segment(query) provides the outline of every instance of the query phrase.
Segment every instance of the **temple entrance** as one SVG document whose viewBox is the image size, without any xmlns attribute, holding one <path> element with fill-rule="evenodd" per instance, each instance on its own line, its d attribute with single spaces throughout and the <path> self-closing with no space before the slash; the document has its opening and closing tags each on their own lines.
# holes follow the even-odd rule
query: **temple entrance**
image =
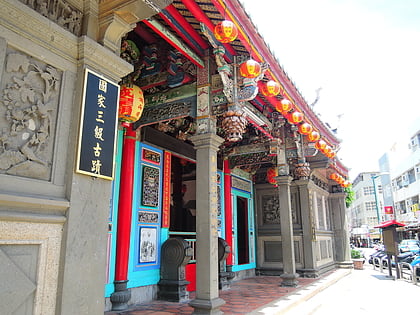
<svg viewBox="0 0 420 315">
<path fill-rule="evenodd" d="M 248 199 L 240 196 L 236 196 L 236 216 L 237 238 L 237 250 L 238 264 L 249 264 L 249 246 L 248 223 Z"/>
<path fill-rule="evenodd" d="M 196 163 L 190 160 L 172 154 L 171 161 L 171 194 L 170 217 L 169 237 L 180 237 L 187 241 L 194 250 L 194 254 L 189 264 L 186 265 L 186 280 L 191 283 L 187 286 L 187 291 L 191 292 L 196 290 L 196 266 L 195 255 L 196 233 Z"/>
<path fill-rule="evenodd" d="M 186 159 L 173 155 L 172 156 L 171 167 L 172 165 L 171 174 L 171 201 L 170 224 L 170 232 L 195 232 L 196 230 L 195 222 L 196 208 L 196 175 L 195 171 L 196 167 L 195 163 Z"/>
</svg>

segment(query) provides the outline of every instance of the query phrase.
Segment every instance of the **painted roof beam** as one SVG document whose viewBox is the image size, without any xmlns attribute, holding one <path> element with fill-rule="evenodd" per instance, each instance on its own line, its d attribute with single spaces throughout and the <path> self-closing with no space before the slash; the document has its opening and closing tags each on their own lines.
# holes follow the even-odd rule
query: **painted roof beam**
<svg viewBox="0 0 420 315">
<path fill-rule="evenodd" d="M 214 25 L 212 22 L 202 10 L 197 3 L 193 0 L 181 0 L 182 2 L 185 6 L 193 15 L 199 22 L 201 22 L 207 26 L 210 30 L 214 30 Z M 228 60 L 229 59 L 228 55 L 237 55 L 236 51 L 233 48 L 230 44 L 223 44 L 227 53 L 223 56 L 228 59 L 227 60 L 228 62 L 232 62 L 233 58 L 230 59 L 232 60 Z"/>
<path fill-rule="evenodd" d="M 163 12 L 165 12 L 165 11 L 169 14 L 175 19 L 188 35 L 190 35 L 201 48 L 202 49 L 204 50 L 210 47 L 209 46 L 208 44 L 191 25 L 178 11 L 173 5 L 170 5 L 164 9 Z"/>
<path fill-rule="evenodd" d="M 183 55 L 189 60 L 201 68 L 204 68 L 204 63 L 200 56 L 199 56 L 186 45 L 182 42 L 176 37 L 167 29 L 163 25 L 153 18 L 149 18 L 141 21 L 148 26 L 160 36 L 165 39 L 168 43 Z"/>
</svg>

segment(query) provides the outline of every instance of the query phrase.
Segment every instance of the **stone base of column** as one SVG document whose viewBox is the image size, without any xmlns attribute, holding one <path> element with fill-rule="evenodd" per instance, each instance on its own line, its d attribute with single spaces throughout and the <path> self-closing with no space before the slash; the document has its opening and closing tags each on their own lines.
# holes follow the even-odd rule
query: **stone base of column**
<svg viewBox="0 0 420 315">
<path fill-rule="evenodd" d="M 127 289 L 127 284 L 128 280 L 124 280 L 122 281 L 114 281 L 114 292 L 110 295 L 110 300 L 112 304 L 112 311 L 120 311 L 128 309 L 128 302 L 131 298 L 131 291 Z"/>
<path fill-rule="evenodd" d="M 299 275 L 295 273 L 293 274 L 283 274 L 280 276 L 282 279 L 283 280 L 280 285 L 282 287 L 297 287 L 298 283 L 297 279 L 299 276 Z"/>
<path fill-rule="evenodd" d="M 158 299 L 175 302 L 186 302 L 189 298 L 189 293 L 186 288 L 190 282 L 183 280 L 160 280 L 158 283 L 159 292 L 158 293 Z"/>
<path fill-rule="evenodd" d="M 224 313 L 219 308 L 226 303 L 225 302 L 224 300 L 220 298 L 215 298 L 211 300 L 197 299 L 192 300 L 192 301 L 188 304 L 194 308 L 194 310 L 192 314 L 201 314 L 199 315 L 209 314 L 220 315 Z"/>
<path fill-rule="evenodd" d="M 350 259 L 350 261 L 345 261 L 337 262 L 337 266 L 338 268 L 349 269 L 353 268 L 353 263 Z"/>
</svg>

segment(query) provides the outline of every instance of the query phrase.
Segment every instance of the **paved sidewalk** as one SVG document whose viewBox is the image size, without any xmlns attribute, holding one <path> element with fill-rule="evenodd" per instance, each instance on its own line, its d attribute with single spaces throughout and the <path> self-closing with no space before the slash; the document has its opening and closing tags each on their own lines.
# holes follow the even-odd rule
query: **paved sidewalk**
<svg viewBox="0 0 420 315">
<path fill-rule="evenodd" d="M 395 270 L 393 270 L 393 276 L 390 277 L 387 270 L 381 273 L 378 269 L 374 270 L 372 266 L 366 263 L 363 270 L 354 270 L 350 276 L 344 278 L 333 285 L 327 288 L 304 303 L 301 303 L 289 311 L 286 315 L 334 315 L 338 314 L 342 315 L 398 314 L 407 313 L 413 315 L 420 313 L 416 303 L 420 295 L 420 286 L 413 284 L 411 281 L 402 279 L 395 280 Z"/>
<path fill-rule="evenodd" d="M 297 288 L 282 287 L 278 285 L 281 283 L 281 278 L 277 276 L 259 276 L 235 282 L 231 284 L 231 289 L 224 291 L 220 291 L 220 297 L 227 303 L 220 308 L 227 315 L 232 314 L 250 314 L 254 315 L 261 314 L 269 315 L 274 314 L 284 314 L 292 308 L 309 299 L 313 296 L 344 277 L 352 273 L 352 269 L 339 269 L 330 272 L 317 279 L 309 278 L 298 278 L 299 283 Z M 155 300 L 147 304 L 132 306 L 129 310 L 122 312 L 106 312 L 105 315 L 141 315 L 152 314 L 157 315 L 180 314 L 191 314 L 194 310 L 186 303 L 175 303 Z"/>
</svg>

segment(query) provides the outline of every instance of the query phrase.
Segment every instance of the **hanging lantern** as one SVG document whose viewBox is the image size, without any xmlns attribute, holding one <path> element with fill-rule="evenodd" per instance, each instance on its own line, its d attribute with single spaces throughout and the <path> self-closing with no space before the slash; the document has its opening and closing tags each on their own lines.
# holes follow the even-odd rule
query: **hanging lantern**
<svg viewBox="0 0 420 315">
<path fill-rule="evenodd" d="M 303 121 L 304 117 L 304 115 L 298 111 L 295 111 L 291 113 L 288 119 L 289 123 L 293 124 L 297 124 Z"/>
<path fill-rule="evenodd" d="M 216 25 L 214 29 L 214 34 L 217 40 L 222 43 L 227 43 L 231 42 L 235 40 L 238 34 L 238 30 L 236 26 L 233 22 L 228 20 L 224 20 Z"/>
<path fill-rule="evenodd" d="M 272 167 L 267 170 L 266 175 L 267 181 L 271 184 L 276 185 L 277 183 L 276 179 L 274 178 L 278 176 L 278 169 L 276 167 Z"/>
<path fill-rule="evenodd" d="M 307 137 L 310 142 L 314 142 L 319 140 L 320 139 L 320 135 L 317 131 L 314 131 L 310 132 L 307 136 Z"/>
<path fill-rule="evenodd" d="M 311 133 L 313 129 L 312 125 L 306 122 L 304 123 L 299 125 L 298 129 L 301 134 L 306 135 L 310 134 Z"/>
<path fill-rule="evenodd" d="M 338 179 L 339 175 L 337 173 L 333 173 L 328 177 L 333 180 L 334 180 L 334 181 Z"/>
<path fill-rule="evenodd" d="M 332 150 L 328 156 L 330 158 L 334 158 L 336 156 L 336 152 L 333 151 Z"/>
<path fill-rule="evenodd" d="M 315 144 L 315 148 L 321 151 L 321 153 L 323 149 L 324 150 L 327 145 L 327 144 L 324 140 L 320 139 L 322 140 L 318 140 Z"/>
<path fill-rule="evenodd" d="M 252 59 L 249 59 L 241 64 L 239 68 L 240 74 L 242 76 L 248 78 L 255 78 L 261 74 L 261 65 L 256 61 Z"/>
<path fill-rule="evenodd" d="M 346 180 L 345 180 L 342 186 L 346 188 L 350 186 L 350 181 Z"/>
<path fill-rule="evenodd" d="M 271 80 L 267 82 L 263 82 L 261 85 L 261 91 L 264 96 L 275 96 L 279 94 L 280 92 L 280 84 L 277 82 L 273 80 Z"/>
<path fill-rule="evenodd" d="M 282 99 L 279 103 L 279 108 L 277 107 L 277 103 L 276 105 L 276 109 L 280 112 L 288 112 L 292 110 L 293 109 L 293 105 L 292 104 L 289 100 L 285 99 Z"/>
<path fill-rule="evenodd" d="M 120 87 L 119 110 L 118 117 L 120 121 L 127 122 L 131 123 L 137 121 L 141 116 L 142 112 L 144 108 L 144 98 L 142 90 L 138 87 L 134 85 L 130 86 L 124 85 Z"/>
</svg>

